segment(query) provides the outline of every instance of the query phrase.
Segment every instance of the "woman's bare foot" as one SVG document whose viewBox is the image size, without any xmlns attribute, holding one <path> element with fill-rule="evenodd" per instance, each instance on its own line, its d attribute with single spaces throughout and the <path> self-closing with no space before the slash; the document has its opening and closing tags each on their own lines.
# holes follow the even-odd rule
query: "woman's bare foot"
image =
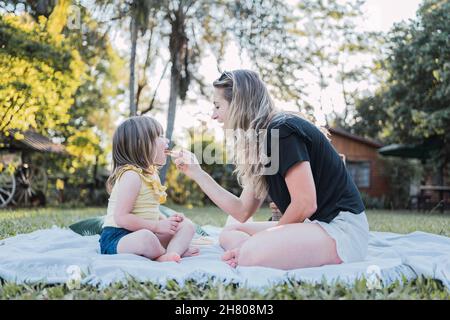
<svg viewBox="0 0 450 320">
<path fill-rule="evenodd" d="M 166 253 L 157 258 L 156 261 L 161 262 L 176 262 L 178 263 L 181 259 L 180 255 L 177 253 Z"/>
<path fill-rule="evenodd" d="M 240 248 L 236 248 L 231 250 L 226 251 L 222 257 L 223 262 L 224 261 L 233 268 L 236 268 L 237 264 L 238 266 L 238 261 L 240 250 Z"/>
<path fill-rule="evenodd" d="M 183 254 L 181 257 L 183 258 L 188 257 L 195 256 L 199 255 L 200 250 L 198 249 L 200 248 L 194 247 L 189 247 Z"/>
</svg>

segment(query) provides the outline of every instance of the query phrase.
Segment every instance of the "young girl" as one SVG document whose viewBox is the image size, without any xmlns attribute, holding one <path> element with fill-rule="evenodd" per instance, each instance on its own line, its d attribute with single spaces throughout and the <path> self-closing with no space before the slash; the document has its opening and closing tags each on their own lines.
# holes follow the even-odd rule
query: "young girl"
<svg viewBox="0 0 450 320">
<path fill-rule="evenodd" d="M 107 212 L 100 239 L 101 254 L 107 254 L 128 253 L 141 255 L 153 260 L 178 262 L 183 257 L 198 254 L 198 249 L 188 248 L 195 232 L 194 225 L 181 214 L 177 214 L 167 219 L 159 213 L 159 205 L 166 200 L 165 187 L 161 185 L 157 172 L 157 168 L 165 164 L 168 147 L 168 141 L 163 135 L 163 129 L 157 121 L 149 117 L 140 116 L 127 119 L 117 128 L 113 138 L 113 171 L 107 182 L 107 189 L 110 194 Z"/>
</svg>

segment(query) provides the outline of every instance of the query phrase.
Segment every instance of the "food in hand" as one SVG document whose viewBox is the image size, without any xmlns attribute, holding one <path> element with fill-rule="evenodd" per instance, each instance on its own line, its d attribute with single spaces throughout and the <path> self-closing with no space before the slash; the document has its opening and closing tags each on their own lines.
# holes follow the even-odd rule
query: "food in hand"
<svg viewBox="0 0 450 320">
<path fill-rule="evenodd" d="M 178 157 L 180 156 L 180 152 L 171 150 L 170 149 L 166 149 L 165 152 L 165 154 L 170 156 L 173 157 Z"/>
</svg>

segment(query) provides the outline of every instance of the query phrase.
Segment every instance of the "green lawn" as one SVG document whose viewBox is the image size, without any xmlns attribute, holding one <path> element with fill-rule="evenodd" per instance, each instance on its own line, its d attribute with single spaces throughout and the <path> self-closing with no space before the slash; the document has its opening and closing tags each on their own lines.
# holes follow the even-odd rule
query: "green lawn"
<svg viewBox="0 0 450 320">
<path fill-rule="evenodd" d="M 325 283 L 314 285 L 303 283 L 291 283 L 272 287 L 262 293 L 230 285 L 226 286 L 209 284 L 201 287 L 195 283 L 189 283 L 181 288 L 174 282 L 170 283 L 163 289 L 151 283 L 141 283 L 131 280 L 126 287 L 122 285 L 115 285 L 103 290 L 99 290 L 95 287 L 85 286 L 78 290 L 70 290 L 64 285 L 51 286 L 43 284 L 27 285 L 19 285 L 2 282 L 0 286 L 0 299 L 443 299 L 450 300 L 450 292 L 444 288 L 440 282 L 432 279 L 420 279 L 412 281 L 404 281 L 376 291 L 366 290 L 365 280 L 358 281 L 350 288 L 340 284 L 331 284 Z M 105 208 L 91 208 L 73 209 L 48 208 L 36 210 L 0 210 L 0 239 L 44 228 L 48 228 L 54 225 L 65 227 L 81 219 L 104 214 Z M 408 233 L 418 230 L 429 232 L 450 237 L 450 215 L 437 213 L 432 214 L 403 211 L 368 211 L 368 217 L 371 230 L 401 233 Z M 223 226 L 227 216 L 214 207 L 188 209 L 177 206 L 169 206 L 183 212 L 197 224 Z M 271 213 L 267 208 L 256 213 L 255 220 L 267 220 Z"/>
</svg>

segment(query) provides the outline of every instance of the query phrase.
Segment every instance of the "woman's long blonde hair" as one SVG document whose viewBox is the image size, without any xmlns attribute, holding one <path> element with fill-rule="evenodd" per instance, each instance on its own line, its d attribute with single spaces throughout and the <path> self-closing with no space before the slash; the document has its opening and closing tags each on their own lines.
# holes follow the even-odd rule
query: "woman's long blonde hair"
<svg viewBox="0 0 450 320">
<path fill-rule="evenodd" d="M 113 169 L 105 185 L 109 194 L 116 181 L 118 172 L 121 167 L 125 165 L 132 165 L 142 169 L 144 173 L 152 174 L 152 167 L 154 166 L 156 157 L 156 138 L 163 133 L 163 129 L 160 123 L 148 116 L 136 116 L 127 119 L 119 125 L 114 134 L 113 139 L 112 151 Z"/>
<path fill-rule="evenodd" d="M 265 132 L 274 116 L 278 113 L 266 86 L 257 73 L 247 70 L 236 70 L 231 72 L 224 72 L 213 84 L 214 88 L 222 89 L 223 95 L 225 99 L 230 104 L 226 121 L 227 129 L 240 130 L 246 131 L 251 134 L 236 134 L 236 150 L 240 150 L 243 154 L 237 152 L 233 154 L 234 162 L 236 166 L 235 172 L 237 176 L 239 183 L 244 186 L 248 185 L 252 187 L 257 197 L 262 198 L 266 196 L 267 192 L 267 184 L 265 178 L 262 174 L 265 164 L 263 160 L 264 150 Z M 253 132 L 258 136 L 257 142 L 251 140 Z M 258 135 L 262 132 L 262 136 Z"/>
<path fill-rule="evenodd" d="M 242 186 L 250 185 L 258 198 L 263 198 L 267 195 L 268 187 L 264 174 L 263 174 L 266 162 L 266 145 L 267 131 L 269 125 L 272 121 L 277 122 L 292 116 L 296 116 L 308 121 L 304 115 L 299 112 L 282 112 L 277 110 L 266 86 L 257 73 L 249 70 L 237 70 L 229 72 L 224 72 L 213 84 L 214 88 L 222 89 L 223 96 L 229 104 L 227 119 L 226 121 L 227 129 L 242 130 L 249 132 L 249 134 L 235 134 L 236 149 L 244 153 L 235 152 L 232 157 L 236 166 L 235 172 L 239 182 Z M 324 128 L 318 128 L 328 139 L 328 131 Z M 255 132 L 258 137 L 256 141 L 253 140 Z"/>
</svg>

